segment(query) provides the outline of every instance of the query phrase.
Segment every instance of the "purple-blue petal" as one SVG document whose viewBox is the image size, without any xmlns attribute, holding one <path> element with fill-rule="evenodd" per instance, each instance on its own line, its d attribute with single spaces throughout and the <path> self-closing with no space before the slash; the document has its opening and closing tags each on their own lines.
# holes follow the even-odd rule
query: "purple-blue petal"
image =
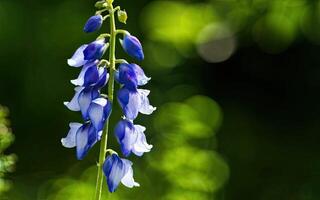
<svg viewBox="0 0 320 200">
<path fill-rule="evenodd" d="M 93 100 L 88 110 L 89 119 L 90 119 L 93 125 L 97 131 L 101 131 L 103 128 L 106 120 L 109 116 L 111 112 L 112 107 L 110 102 L 106 99 L 102 98 L 98 98 L 94 100 Z"/>
<path fill-rule="evenodd" d="M 118 74 L 116 76 L 117 81 L 121 84 L 124 84 L 127 89 L 135 91 L 137 89 L 138 81 L 136 73 L 132 67 L 131 68 L 130 64 L 124 63 L 119 66 Z"/>
<path fill-rule="evenodd" d="M 102 67 L 99 67 L 99 71 L 98 69 L 99 75 L 99 79 L 95 85 L 95 88 L 98 89 L 102 88 L 103 87 L 107 84 L 109 77 L 109 75 L 106 68 Z"/>
<path fill-rule="evenodd" d="M 130 120 L 134 120 L 137 116 L 141 105 L 141 99 L 138 92 L 136 91 L 131 91 L 124 87 L 123 87 L 117 92 L 118 101 L 123 111 L 126 118 Z"/>
<path fill-rule="evenodd" d="M 114 192 L 117 188 L 120 182 L 126 173 L 126 167 L 122 161 L 117 155 L 113 154 L 114 155 L 109 156 L 103 167 L 103 170 L 106 176 L 108 188 L 110 192 Z M 111 159 L 109 158 L 110 156 L 111 158 Z M 111 168 L 110 166 L 111 164 Z"/>
<path fill-rule="evenodd" d="M 86 60 L 93 60 L 100 59 L 102 56 L 105 50 L 106 46 L 104 42 L 104 40 L 96 40 L 88 45 L 83 51 L 85 61 Z"/>
<path fill-rule="evenodd" d="M 147 84 L 148 82 L 151 78 L 147 77 L 144 72 L 142 68 L 138 65 L 133 63 L 131 64 L 130 65 L 130 66 L 135 73 L 137 78 L 137 85 L 141 86 Z"/>
<path fill-rule="evenodd" d="M 121 146 L 121 150 L 124 156 L 128 157 L 131 153 L 133 145 L 136 140 L 136 138 L 134 126 L 132 122 L 127 120 L 123 120 L 119 121 L 115 128 L 115 135 L 117 139 Z"/>
<path fill-rule="evenodd" d="M 79 95 L 78 100 L 80 108 L 82 114 L 82 118 L 83 116 L 84 120 L 87 120 L 88 118 L 88 110 L 91 103 L 93 99 L 94 99 L 98 98 L 99 94 L 99 91 L 92 88 L 84 88 Z"/>
<path fill-rule="evenodd" d="M 84 82 L 83 86 L 85 87 L 89 86 L 98 82 L 99 78 L 99 74 L 97 66 L 94 65 L 94 66 L 89 67 L 86 71 L 84 75 Z"/>
<path fill-rule="evenodd" d="M 81 160 L 86 156 L 88 152 L 97 141 L 100 140 L 99 134 L 97 132 L 94 128 L 90 122 L 89 124 L 85 124 L 80 128 L 78 130 L 76 134 L 76 143 L 77 159 Z"/>
</svg>

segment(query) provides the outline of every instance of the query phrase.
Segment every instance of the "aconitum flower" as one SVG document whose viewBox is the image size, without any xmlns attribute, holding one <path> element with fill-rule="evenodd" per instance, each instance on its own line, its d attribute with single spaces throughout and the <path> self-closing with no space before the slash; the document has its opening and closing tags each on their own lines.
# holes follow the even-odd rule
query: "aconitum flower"
<svg viewBox="0 0 320 200">
<path fill-rule="evenodd" d="M 141 67 L 136 64 L 133 63 L 131 64 L 124 63 L 119 66 L 119 70 L 116 73 L 116 79 L 120 84 L 124 84 L 127 89 L 132 90 L 136 90 L 138 86 L 146 85 L 151 78 L 147 77 Z"/>
<path fill-rule="evenodd" d="M 128 160 L 119 158 L 119 156 L 115 154 L 111 154 L 113 155 L 108 156 L 103 166 L 103 170 L 107 180 L 107 184 L 110 192 L 114 192 L 117 188 L 120 182 L 127 187 L 131 188 L 135 186 L 137 187 L 140 186 L 139 183 L 135 182 L 133 177 L 132 162 Z"/>
<path fill-rule="evenodd" d="M 118 186 L 120 182 L 130 188 L 140 185 L 133 180 L 132 162 L 128 160 L 120 158 L 114 150 L 107 148 L 107 135 L 109 131 L 109 120 L 112 110 L 114 95 L 114 89 L 119 88 L 114 86 L 115 81 L 119 82 L 120 88 L 117 92 L 117 98 L 124 115 L 115 128 L 115 136 L 120 145 L 123 155 L 127 157 L 133 153 L 137 156 L 141 156 L 152 149 L 152 145 L 148 145 L 145 133 L 146 128 L 140 125 L 135 125 L 133 121 L 137 117 L 138 113 L 150 115 L 156 108 L 150 105 L 148 96 L 151 91 L 139 88 L 147 84 L 151 78 L 147 77 L 141 67 L 134 63 L 130 64 L 123 58 L 117 58 L 115 54 L 116 50 L 116 37 L 123 33 L 123 40 L 120 40 L 124 51 L 132 57 L 140 61 L 144 59 L 144 54 L 142 46 L 138 39 L 125 30 L 120 30 L 116 28 L 116 19 L 122 23 L 126 23 L 127 17 L 127 13 L 120 8 L 120 6 L 114 7 L 113 0 L 99 0 L 95 5 L 97 9 L 96 14 L 88 19 L 83 29 L 87 33 L 93 32 L 100 29 L 104 20 L 109 18 L 110 22 L 110 33 L 103 33 L 98 36 L 96 40 L 88 44 L 81 45 L 67 62 L 69 66 L 82 69 L 76 79 L 70 81 L 75 87 L 74 97 L 68 102 L 64 102 L 65 106 L 72 111 L 80 111 L 83 119 L 83 123 L 69 123 L 70 128 L 66 137 L 61 139 L 61 144 L 67 148 L 76 148 L 76 156 L 81 161 L 88 153 L 95 143 L 101 140 L 98 168 L 98 174 L 95 198 L 101 200 L 103 178 L 101 175 L 103 170 L 106 177 L 108 186 L 110 192 L 114 192 Z M 103 57 L 110 44 L 108 56 Z"/>
<path fill-rule="evenodd" d="M 107 46 L 105 43 L 104 39 L 99 39 L 101 40 L 97 40 L 89 44 L 85 44 L 81 46 L 78 48 L 70 59 L 68 59 L 68 65 L 74 67 L 80 67 L 86 64 L 87 63 L 95 62 L 96 60 L 101 58 L 107 47 Z"/>
<path fill-rule="evenodd" d="M 101 139 L 101 137 L 102 131 L 98 132 L 96 131 L 91 123 L 82 124 L 78 123 L 69 123 L 70 129 L 67 136 L 66 137 L 61 139 L 61 142 L 64 147 L 68 148 L 72 148 L 76 147 L 77 157 L 80 160 L 82 160 L 95 143 Z"/>
<path fill-rule="evenodd" d="M 137 116 L 139 112 L 143 114 L 149 115 L 153 113 L 156 109 L 156 108 L 150 105 L 148 97 L 149 93 L 150 95 L 150 90 L 138 89 L 135 91 L 131 91 L 125 87 L 123 87 L 118 91 L 117 98 L 118 96 L 118 101 L 123 111 L 126 118 L 130 120 L 134 120 Z"/>
<path fill-rule="evenodd" d="M 84 65 L 77 79 L 71 80 L 71 83 L 75 85 L 75 86 L 79 86 L 86 87 L 93 86 L 99 89 L 99 88 L 104 87 L 108 80 L 109 76 L 105 67 L 97 67 L 97 63 L 95 62 L 93 63 L 91 63 Z"/>
<path fill-rule="evenodd" d="M 145 136 L 144 132 L 146 128 L 140 125 L 134 125 L 131 121 L 124 119 L 120 121 L 119 121 L 115 129 L 115 135 L 118 141 L 121 145 L 121 149 L 124 156 L 128 157 L 131 153 L 131 152 L 138 156 L 142 156 L 144 152 L 150 152 L 152 145 L 149 145 L 146 140 L 146 136 Z"/>
<path fill-rule="evenodd" d="M 83 29 L 84 32 L 89 33 L 94 32 L 100 29 L 102 25 L 103 19 L 104 18 L 100 15 L 95 15 L 91 17 L 87 20 L 87 21 Z"/>
<path fill-rule="evenodd" d="M 144 54 L 142 46 L 139 40 L 135 36 L 129 35 L 125 35 L 125 36 L 122 42 L 122 46 L 126 53 L 139 61 L 142 61 L 144 58 Z"/>
</svg>

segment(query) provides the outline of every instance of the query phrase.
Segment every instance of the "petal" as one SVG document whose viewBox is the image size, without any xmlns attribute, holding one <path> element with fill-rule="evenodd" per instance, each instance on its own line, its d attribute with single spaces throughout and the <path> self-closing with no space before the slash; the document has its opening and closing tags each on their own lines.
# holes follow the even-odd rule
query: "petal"
<svg viewBox="0 0 320 200">
<path fill-rule="evenodd" d="M 93 76 L 90 75 L 96 75 L 91 72 L 95 73 L 95 71 L 92 67 L 96 66 L 98 62 L 98 60 L 93 61 L 95 62 L 90 62 L 85 64 L 82 69 L 77 79 L 71 80 L 71 83 L 77 86 L 84 86 L 85 82 L 85 76 L 86 78 L 86 82 L 90 81 L 89 78 Z M 98 80 L 94 80 L 92 82 L 96 81 Z M 89 71 L 88 73 L 88 69 L 90 69 Z M 88 83 L 85 84 L 88 85 Z"/>
<path fill-rule="evenodd" d="M 108 74 L 106 68 L 102 67 L 99 67 L 98 71 L 99 73 L 99 79 L 95 86 L 95 88 L 99 89 L 103 87 L 107 84 L 109 77 L 109 72 Z"/>
<path fill-rule="evenodd" d="M 99 92 L 97 90 L 90 88 L 85 88 L 79 95 L 78 100 L 81 112 L 84 119 L 87 120 L 88 118 L 88 110 L 91 103 L 93 99 L 97 98 L 99 96 Z"/>
<path fill-rule="evenodd" d="M 135 64 L 130 64 L 130 66 L 134 71 L 136 75 L 138 83 L 136 83 L 140 86 L 147 84 L 150 79 L 151 81 L 151 78 L 147 77 L 144 72 L 142 68 L 139 66 Z"/>
<path fill-rule="evenodd" d="M 86 124 L 79 128 L 79 129 L 76 134 L 76 141 L 77 157 L 80 161 L 81 160 L 86 156 L 88 152 L 96 142 L 100 139 L 98 136 L 98 134 L 94 128 L 91 124 Z"/>
<path fill-rule="evenodd" d="M 70 123 L 69 125 L 70 129 L 66 137 L 61 139 L 61 142 L 64 147 L 68 148 L 72 148 L 76 146 L 76 133 L 78 130 L 82 125 L 83 124 L 77 123 Z"/>
<path fill-rule="evenodd" d="M 91 102 L 88 112 L 89 117 L 92 123 L 96 130 L 100 131 L 103 129 L 105 121 L 104 112 L 104 108 L 107 104 L 107 100 L 103 98 L 98 98 Z"/>
<path fill-rule="evenodd" d="M 139 89 L 138 88 L 138 92 L 140 96 L 141 106 L 140 104 L 139 112 L 143 114 L 149 115 L 153 113 L 156 109 L 156 107 L 151 106 L 149 102 L 148 96 L 150 92 L 149 90 Z"/>
<path fill-rule="evenodd" d="M 106 177 L 109 177 L 111 171 L 112 165 L 114 161 L 114 156 L 110 155 L 112 156 L 108 156 L 105 161 L 103 165 L 103 170 Z"/>
<path fill-rule="evenodd" d="M 145 137 L 144 131 L 146 130 L 145 127 L 139 125 L 135 125 L 135 129 L 137 136 L 137 138 L 133 146 L 132 152 L 138 156 L 142 156 L 144 152 L 150 152 L 153 146 L 148 144 L 146 140 L 146 135 Z"/>
<path fill-rule="evenodd" d="M 100 59 L 104 52 L 106 48 L 106 46 L 104 42 L 104 39 L 100 39 L 102 40 L 97 40 L 89 44 L 83 51 L 84 56 L 84 60 L 91 60 Z"/>
<path fill-rule="evenodd" d="M 121 179 L 121 183 L 127 187 L 129 188 L 133 188 L 134 186 L 139 187 L 140 185 L 140 184 L 134 181 L 133 175 L 132 162 L 128 160 L 124 159 L 121 159 L 124 164 L 126 173 L 125 174 L 123 178 Z"/>
<path fill-rule="evenodd" d="M 83 66 L 86 62 L 86 60 L 84 58 L 83 52 L 87 47 L 88 45 L 85 44 L 85 45 L 80 46 L 76 51 L 71 58 L 67 61 L 69 66 L 75 67 L 79 67 Z"/>
<path fill-rule="evenodd" d="M 108 187 L 110 192 L 114 192 L 118 186 L 121 180 L 124 176 L 126 172 L 125 171 L 125 166 L 121 159 L 116 155 L 114 153 L 112 156 L 114 157 L 113 160 L 112 166 L 110 170 L 110 172 L 107 177 L 107 181 Z"/>
<path fill-rule="evenodd" d="M 127 119 L 132 120 L 133 120 L 137 117 L 141 104 L 141 98 L 138 92 L 132 91 L 130 91 L 124 87 L 118 91 L 118 100 L 121 107 Z"/>
<path fill-rule="evenodd" d="M 80 111 L 80 106 L 78 102 L 78 98 L 80 93 L 81 93 L 84 88 L 82 87 L 76 87 L 75 90 L 75 94 L 71 101 L 69 102 L 64 102 L 64 104 L 69 110 L 74 111 Z"/>
<path fill-rule="evenodd" d="M 85 86 L 86 87 L 91 85 L 97 83 L 97 82 L 99 79 L 99 74 L 97 66 L 91 66 L 90 68 L 89 66 L 84 75 L 84 81 L 83 86 Z"/>
<path fill-rule="evenodd" d="M 116 74 L 116 77 L 119 83 L 124 84 L 127 89 L 135 91 L 137 87 L 138 83 L 137 77 L 135 72 L 133 69 L 129 64 L 124 63 L 119 66 L 119 71 L 117 76 Z"/>
<path fill-rule="evenodd" d="M 121 145 L 121 150 L 124 156 L 128 157 L 131 153 L 131 152 L 133 145 L 137 138 L 137 134 L 135 134 L 135 130 L 132 122 L 131 122 L 127 120 L 122 120 L 116 125 L 115 130 L 115 135 L 117 139 L 117 140 Z"/>
</svg>

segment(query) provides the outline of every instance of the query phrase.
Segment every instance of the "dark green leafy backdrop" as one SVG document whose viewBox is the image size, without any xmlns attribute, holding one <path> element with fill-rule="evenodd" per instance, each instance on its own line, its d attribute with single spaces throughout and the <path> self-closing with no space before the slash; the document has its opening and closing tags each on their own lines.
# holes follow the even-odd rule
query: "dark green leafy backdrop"
<svg viewBox="0 0 320 200">
<path fill-rule="evenodd" d="M 153 116 L 140 118 L 139 123 L 147 127 L 147 138 L 154 146 L 152 152 L 141 158 L 131 158 L 134 163 L 135 179 L 141 184 L 140 188 L 128 189 L 121 186 L 114 195 L 104 194 L 104 199 L 215 200 L 316 200 L 320 198 L 320 164 L 319 159 L 320 103 L 320 1 L 304 0 L 218 0 L 135 1 L 115 0 L 129 15 L 126 28 L 141 39 L 144 46 L 146 59 L 141 65 L 152 79 L 148 87 L 152 92 L 150 96 L 153 105 L 159 107 Z M 6 179 L 11 180 L 11 191 L 0 195 L 0 199 L 19 200 L 86 200 L 91 198 L 94 191 L 96 171 L 95 164 L 98 158 L 97 145 L 82 162 L 76 161 L 74 150 L 62 148 L 59 140 L 68 132 L 68 122 L 80 120 L 80 116 L 67 110 L 62 103 L 73 96 L 73 89 L 69 81 L 77 76 L 78 70 L 67 66 L 66 60 L 80 44 L 91 42 L 97 35 L 83 33 L 82 28 L 88 17 L 94 14 L 94 1 L 58 0 L 47 1 L 33 0 L 0 0 L 0 103 L 9 108 L 12 131 L 15 135 L 15 142 L 6 153 L 15 153 L 18 158 L 15 171 L 6 175 Z M 121 115 L 117 108 L 111 120 L 112 128 Z M 118 150 L 118 146 L 114 137 L 110 137 L 110 145 Z M 125 56 L 117 45 L 117 55 Z"/>
</svg>

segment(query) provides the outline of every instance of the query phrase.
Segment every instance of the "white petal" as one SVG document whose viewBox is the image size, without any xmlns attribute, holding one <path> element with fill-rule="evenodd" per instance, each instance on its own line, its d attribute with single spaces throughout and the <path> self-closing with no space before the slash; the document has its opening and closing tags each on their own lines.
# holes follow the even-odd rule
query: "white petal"
<svg viewBox="0 0 320 200">
<path fill-rule="evenodd" d="M 80 46 L 76 51 L 71 58 L 67 60 L 68 65 L 71 66 L 75 67 L 79 67 L 85 64 L 86 60 L 85 62 L 83 52 L 84 50 L 88 45 L 85 44 L 85 45 Z"/>
<path fill-rule="evenodd" d="M 140 96 L 141 102 L 139 110 L 140 113 L 148 115 L 152 114 L 156 109 L 156 107 L 151 106 L 149 102 L 148 96 L 150 93 L 150 91 L 148 90 L 138 89 L 138 92 Z"/>
<path fill-rule="evenodd" d="M 135 125 L 135 130 L 137 135 L 137 139 L 134 145 L 133 146 L 133 153 L 137 155 L 137 156 L 141 156 L 146 152 L 150 152 L 153 146 L 148 144 L 146 140 L 146 135 L 145 137 L 144 131 L 146 130 L 145 127 L 139 125 Z"/>
<path fill-rule="evenodd" d="M 83 124 L 77 123 L 70 123 L 69 125 L 70 129 L 67 136 L 66 137 L 61 139 L 61 142 L 64 147 L 68 148 L 72 148 L 76 146 L 76 133 L 78 130 L 82 125 Z"/>
<path fill-rule="evenodd" d="M 100 105 L 95 103 L 91 103 L 89 108 L 88 110 L 88 114 L 90 119 L 94 126 L 96 130 L 100 131 L 103 127 L 103 123 L 104 117 L 103 107 Z"/>
<path fill-rule="evenodd" d="M 121 178 L 121 183 L 126 186 L 126 187 L 131 188 L 135 186 L 135 187 L 139 187 L 140 185 L 140 184 L 134 181 L 133 174 L 132 165 L 131 167 L 132 163 L 130 161 L 123 159 L 122 160 L 124 163 L 126 167 L 126 173 L 122 179 Z"/>
<path fill-rule="evenodd" d="M 98 98 L 94 100 L 93 99 L 92 103 L 95 103 L 103 107 L 106 106 L 107 102 L 107 99 L 103 98 Z"/>
<path fill-rule="evenodd" d="M 83 87 L 76 87 L 75 90 L 75 94 L 71 101 L 69 102 L 64 102 L 64 104 L 69 110 L 74 111 L 80 111 L 80 107 L 78 102 L 78 98 L 81 91 L 82 91 Z"/>
</svg>

